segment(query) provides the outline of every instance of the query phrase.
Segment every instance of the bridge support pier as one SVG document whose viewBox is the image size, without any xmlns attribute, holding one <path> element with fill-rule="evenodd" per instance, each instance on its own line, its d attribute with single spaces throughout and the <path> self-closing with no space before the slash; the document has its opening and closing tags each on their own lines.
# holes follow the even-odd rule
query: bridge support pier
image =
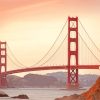
<svg viewBox="0 0 100 100">
<path fill-rule="evenodd" d="M 6 73 L 7 69 L 7 65 L 6 52 L 6 42 L 1 42 L 0 40 L 0 88 L 4 88 L 7 87 Z M 4 73 L 3 74 L 3 72 L 4 72 Z"/>
<path fill-rule="evenodd" d="M 6 88 L 7 87 L 7 83 L 6 76 L 5 74 L 1 74 L 0 77 L 0 88 Z"/>
<path fill-rule="evenodd" d="M 68 75 L 67 86 L 69 89 L 73 88 L 71 89 L 75 88 L 78 88 L 79 85 L 78 80 L 78 68 L 77 70 L 78 64 L 78 17 L 72 18 L 74 17 L 68 17 Z M 71 64 L 72 65 L 76 66 L 73 68 L 71 68 Z M 72 45 L 73 44 L 75 45 Z M 72 59 L 73 58 L 75 59 Z"/>
</svg>

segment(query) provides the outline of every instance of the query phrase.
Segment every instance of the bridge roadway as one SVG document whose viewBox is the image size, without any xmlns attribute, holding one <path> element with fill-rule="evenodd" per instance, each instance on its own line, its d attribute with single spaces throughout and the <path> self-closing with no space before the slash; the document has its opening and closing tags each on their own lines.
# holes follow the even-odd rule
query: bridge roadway
<svg viewBox="0 0 100 100">
<path fill-rule="evenodd" d="M 9 74 L 19 73 L 32 71 L 36 71 L 49 70 L 67 70 L 68 68 L 68 66 L 64 65 L 60 66 L 49 66 L 37 67 L 33 67 L 32 69 L 32 67 L 20 69 L 11 70 L 6 72 L 7 76 Z M 82 69 L 99 69 L 100 67 L 100 65 L 79 65 L 75 68 Z M 70 67 L 72 68 L 72 69 L 76 67 L 74 65 Z M 5 72 L 2 72 L 2 74 L 5 74 Z"/>
</svg>

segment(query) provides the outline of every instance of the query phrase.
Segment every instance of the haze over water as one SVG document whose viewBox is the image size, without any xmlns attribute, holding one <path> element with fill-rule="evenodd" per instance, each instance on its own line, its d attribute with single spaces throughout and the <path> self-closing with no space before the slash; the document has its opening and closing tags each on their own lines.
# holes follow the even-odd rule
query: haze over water
<svg viewBox="0 0 100 100">
<path fill-rule="evenodd" d="M 52 89 L 48 88 L 27 88 L 23 89 L 22 87 L 22 89 L 18 88 L 20 89 L 17 88 L 15 89 L 4 89 L 3 91 L 9 95 L 10 97 L 15 96 L 22 94 L 24 94 L 28 95 L 30 99 L 28 100 L 53 100 L 58 97 L 61 97 L 66 95 L 70 95 L 76 93 L 74 94 L 78 93 L 79 94 L 83 92 L 84 91 L 86 90 L 80 90 L 72 91 L 74 90 L 68 91 L 65 89 L 50 88 Z M 3 100 L 15 100 L 15 99 L 8 98 L 3 98 L 5 99 L 1 98 Z M 17 100 L 18 100 L 20 99 L 16 99 Z"/>
</svg>

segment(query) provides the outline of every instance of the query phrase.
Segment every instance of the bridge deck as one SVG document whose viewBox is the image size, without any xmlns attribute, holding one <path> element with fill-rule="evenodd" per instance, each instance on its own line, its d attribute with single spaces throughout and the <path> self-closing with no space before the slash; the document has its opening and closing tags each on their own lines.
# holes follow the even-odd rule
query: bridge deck
<svg viewBox="0 0 100 100">
<path fill-rule="evenodd" d="M 35 67 L 31 68 L 33 67 L 29 68 L 17 69 L 5 72 L 7 73 L 5 74 L 10 74 L 19 73 L 32 71 L 36 71 L 49 70 L 67 70 L 68 68 L 69 67 L 65 65 L 63 66 L 47 66 L 39 67 Z M 80 69 L 99 69 L 99 67 L 100 65 L 79 65 L 75 68 Z M 76 67 L 75 66 L 71 66 L 72 69 Z M 4 72 L 3 71 L 3 73 L 4 73 Z"/>
</svg>

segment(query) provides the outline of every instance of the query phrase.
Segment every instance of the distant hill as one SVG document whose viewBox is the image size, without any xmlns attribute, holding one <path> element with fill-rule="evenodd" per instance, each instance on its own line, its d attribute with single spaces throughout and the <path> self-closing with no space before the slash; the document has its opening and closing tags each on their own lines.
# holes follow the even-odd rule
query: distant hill
<svg viewBox="0 0 100 100">
<path fill-rule="evenodd" d="M 52 76 L 41 75 L 33 74 L 28 74 L 23 77 L 19 77 L 14 75 L 11 75 L 7 76 L 7 79 L 8 87 L 20 87 L 18 88 L 22 87 L 20 88 L 27 87 L 41 87 L 39 88 L 48 87 L 61 87 L 65 86 L 63 82 L 58 81 L 57 78 L 56 78 Z"/>
<path fill-rule="evenodd" d="M 84 75 L 79 75 L 79 83 L 81 87 L 88 87 L 94 84 L 96 80 L 99 76 L 100 75 L 94 75 L 96 74 L 92 75 L 90 74 L 86 74 Z M 52 76 L 58 79 L 58 80 L 62 82 L 66 82 L 67 80 L 67 73 L 65 72 L 56 72 L 54 73 L 48 73 L 47 76 Z"/>
<path fill-rule="evenodd" d="M 33 87 L 43 88 L 44 87 L 66 87 L 66 85 L 67 73 L 63 72 L 58 72 L 54 73 L 49 73 L 45 75 L 29 74 L 25 75 L 24 77 L 20 77 L 13 75 L 8 75 L 7 78 L 8 87 L 16 87 L 21 88 L 28 87 L 32 88 Z M 98 75 L 92 75 L 86 74 L 88 75 L 79 75 L 80 88 L 81 87 L 88 87 L 92 85 L 98 77 Z"/>
<path fill-rule="evenodd" d="M 66 82 L 67 77 L 67 73 L 65 72 L 57 72 L 53 73 L 49 73 L 45 75 L 47 76 L 51 76 L 57 78 L 57 80 L 61 81 Z"/>
</svg>

